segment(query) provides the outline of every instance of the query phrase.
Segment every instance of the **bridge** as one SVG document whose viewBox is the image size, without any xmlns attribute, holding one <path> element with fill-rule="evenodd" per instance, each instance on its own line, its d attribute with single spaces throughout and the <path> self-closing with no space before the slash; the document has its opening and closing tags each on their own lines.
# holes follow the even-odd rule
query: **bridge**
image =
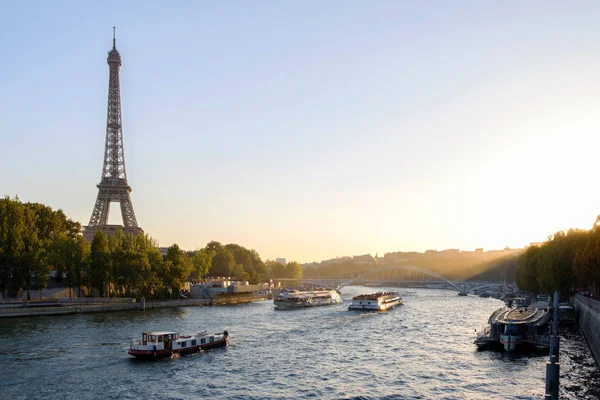
<svg viewBox="0 0 600 400">
<path fill-rule="evenodd" d="M 420 267 L 405 265 L 390 265 L 371 270 L 351 278 L 325 279 L 311 279 L 307 278 L 298 280 L 286 279 L 275 279 L 275 281 L 290 282 L 296 282 L 303 285 L 310 284 L 336 290 L 340 290 L 346 286 L 357 283 L 366 284 L 376 284 L 379 286 L 402 286 L 419 284 L 425 286 L 439 285 L 460 292 L 476 292 L 487 288 L 496 287 L 502 287 L 515 289 L 512 285 L 501 283 L 462 281 L 452 281 L 436 273 Z M 366 279 L 373 276 L 379 279 Z"/>
</svg>

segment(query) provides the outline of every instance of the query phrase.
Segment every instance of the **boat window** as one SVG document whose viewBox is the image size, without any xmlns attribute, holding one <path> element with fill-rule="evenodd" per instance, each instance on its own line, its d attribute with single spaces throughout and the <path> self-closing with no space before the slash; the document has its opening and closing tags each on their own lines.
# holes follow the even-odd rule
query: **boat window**
<svg viewBox="0 0 600 400">
<path fill-rule="evenodd" d="M 147 335 L 148 334 L 144 333 L 143 332 L 142 339 L 143 344 L 146 344 L 147 342 Z"/>
<path fill-rule="evenodd" d="M 214 340 L 213 336 L 212 338 L 211 336 L 209 339 L 209 342 L 213 342 Z"/>
<path fill-rule="evenodd" d="M 163 341 L 163 337 L 164 336 L 160 335 L 158 337 L 158 342 L 162 342 Z"/>
<path fill-rule="evenodd" d="M 205 343 L 205 339 L 201 339 L 201 344 L 204 344 Z"/>
<path fill-rule="evenodd" d="M 182 341 L 184 342 L 181 342 L 181 347 L 186 347 L 187 346 L 187 342 L 186 341 Z"/>
<path fill-rule="evenodd" d="M 197 342 L 196 340 L 192 340 L 191 342 L 192 346 L 194 346 L 198 343 Z"/>
<path fill-rule="evenodd" d="M 515 335 L 520 334 L 520 326 L 518 325 L 507 324 L 506 326 L 505 324 L 504 334 L 511 335 Z"/>
</svg>

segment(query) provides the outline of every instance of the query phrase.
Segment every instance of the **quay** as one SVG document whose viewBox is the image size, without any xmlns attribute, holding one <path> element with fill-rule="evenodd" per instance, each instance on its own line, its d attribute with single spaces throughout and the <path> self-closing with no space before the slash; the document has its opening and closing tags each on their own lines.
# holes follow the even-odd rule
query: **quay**
<svg viewBox="0 0 600 400">
<path fill-rule="evenodd" d="M 597 333 L 600 332 L 600 301 L 584 297 L 580 294 L 577 294 L 574 298 L 573 302 L 576 312 L 577 320 L 579 321 L 579 325 L 587 341 L 597 365 L 600 365 L 600 335 Z"/>
<path fill-rule="evenodd" d="M 0 318 L 9 318 L 65 315 L 95 313 L 175 307 L 211 306 L 244 304 L 256 301 L 267 300 L 267 296 L 248 293 L 225 294 L 221 294 L 211 299 L 186 299 L 164 300 L 159 301 L 129 298 L 85 298 L 32 301 L 24 301 L 5 303 L 0 303 Z"/>
</svg>

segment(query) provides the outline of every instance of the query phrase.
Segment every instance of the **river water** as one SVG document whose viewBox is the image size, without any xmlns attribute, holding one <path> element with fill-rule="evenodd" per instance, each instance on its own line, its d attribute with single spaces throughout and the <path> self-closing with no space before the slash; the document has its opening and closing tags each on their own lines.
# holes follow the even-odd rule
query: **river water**
<svg viewBox="0 0 600 400">
<path fill-rule="evenodd" d="M 387 313 L 362 313 L 346 311 L 351 297 L 362 292 L 375 292 L 375 288 L 349 287 L 342 292 L 343 304 L 309 309 L 284 311 L 273 310 L 272 300 L 236 306 L 194 307 L 53 317 L 0 320 L 0 398 L 5 399 L 181 399 L 293 399 L 539 399 L 544 397 L 546 356 L 520 355 L 484 351 L 479 353 L 473 343 L 476 329 L 482 328 L 493 311 L 503 305 L 499 300 L 457 296 L 452 290 L 399 289 L 405 304 Z M 137 361 L 126 354 L 130 337 L 139 337 L 142 331 L 165 330 L 194 333 L 205 329 L 216 332 L 227 328 L 231 334 L 229 347 L 175 358 L 156 361 Z M 579 330 L 561 332 L 561 399 L 600 399 L 600 374 Z"/>
</svg>

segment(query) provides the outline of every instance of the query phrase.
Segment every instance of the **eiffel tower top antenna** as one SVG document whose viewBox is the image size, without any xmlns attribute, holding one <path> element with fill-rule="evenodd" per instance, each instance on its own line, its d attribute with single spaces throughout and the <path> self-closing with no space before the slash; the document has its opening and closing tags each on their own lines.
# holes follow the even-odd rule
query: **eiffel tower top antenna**
<svg viewBox="0 0 600 400">
<path fill-rule="evenodd" d="M 117 27 L 113 26 L 113 49 L 116 49 L 116 28 Z"/>
</svg>

